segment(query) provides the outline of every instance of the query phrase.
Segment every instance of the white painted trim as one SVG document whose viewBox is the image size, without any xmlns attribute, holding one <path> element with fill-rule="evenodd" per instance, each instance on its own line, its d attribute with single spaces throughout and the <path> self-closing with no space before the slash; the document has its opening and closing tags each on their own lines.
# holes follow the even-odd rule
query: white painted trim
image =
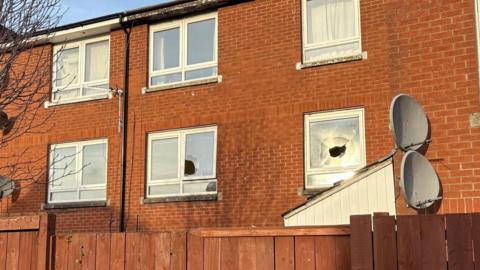
<svg viewBox="0 0 480 270">
<path fill-rule="evenodd" d="M 187 82 L 204 79 L 206 78 L 201 78 L 193 80 L 186 80 L 185 77 L 186 72 L 193 71 L 201 69 L 218 67 L 218 15 L 216 11 L 208 14 L 204 14 L 183 19 L 171 21 L 154 25 L 150 25 L 149 34 L 149 65 L 148 88 L 154 88 L 167 86 Z M 187 63 L 187 53 L 188 39 L 187 30 L 188 24 L 203 21 L 211 19 L 215 19 L 214 48 L 213 61 L 189 65 Z M 154 33 L 167 30 L 176 28 L 179 28 L 179 67 L 160 70 L 153 70 L 153 62 L 154 48 L 153 44 L 154 40 Z M 163 75 L 173 74 L 176 73 L 182 73 L 182 81 L 165 84 L 151 85 L 152 77 Z"/>
<path fill-rule="evenodd" d="M 333 186 L 329 185 L 312 186 L 308 184 L 308 176 L 312 174 L 326 174 L 352 172 L 366 165 L 366 150 L 365 127 L 365 123 L 364 108 L 356 108 L 354 109 L 350 109 L 331 111 L 321 112 L 306 114 L 304 117 L 304 165 L 305 170 L 304 177 L 305 188 L 309 189 L 328 188 Z M 314 169 L 310 167 L 310 123 L 314 122 L 346 119 L 349 118 L 358 118 L 359 122 L 359 126 L 361 149 L 361 164 L 358 166 L 353 166 L 348 168 L 320 169 Z"/>
<path fill-rule="evenodd" d="M 308 33 L 307 26 L 308 28 L 307 17 L 307 8 L 306 4 L 307 0 L 301 0 L 302 18 L 302 63 L 306 64 L 309 62 L 318 62 L 316 61 L 306 61 L 306 50 L 325 48 L 330 47 L 334 47 L 340 45 L 352 43 L 359 43 L 359 53 L 363 52 L 362 51 L 362 43 L 361 36 L 362 38 L 361 27 L 361 19 L 360 4 L 360 0 L 354 0 L 354 2 L 356 13 L 356 34 L 354 37 L 347 39 L 332 41 L 322 43 L 310 44 L 308 42 Z M 320 61 L 330 61 L 334 59 L 320 59 Z"/>
<path fill-rule="evenodd" d="M 145 195 L 146 193 L 146 198 L 156 198 L 176 196 L 193 195 L 216 194 L 218 191 L 210 192 L 188 193 L 183 193 L 183 187 L 184 183 L 202 183 L 217 182 L 216 175 L 217 151 L 217 126 L 208 126 L 206 127 L 202 127 L 185 129 L 173 130 L 161 132 L 156 132 L 148 134 L 147 159 L 146 158 L 147 166 L 147 177 Z M 190 177 L 183 176 L 185 155 L 186 136 L 193 134 L 204 133 L 206 132 L 214 132 L 213 166 L 212 170 L 213 174 L 208 176 Z M 151 163 L 152 157 L 152 141 L 162 139 L 173 139 L 173 138 L 177 139 L 178 165 L 177 178 L 162 180 L 152 180 L 151 177 L 152 167 Z M 167 185 L 170 184 L 180 184 L 180 193 L 161 195 L 150 195 L 148 189 L 152 186 L 158 186 Z"/>
<path fill-rule="evenodd" d="M 49 203 L 57 203 L 80 202 L 86 202 L 93 201 L 106 200 L 106 196 L 104 199 L 100 198 L 90 199 L 80 199 L 80 192 L 84 191 L 97 190 L 105 190 L 105 194 L 107 197 L 107 189 L 108 167 L 108 139 L 98 139 L 94 140 L 71 142 L 53 144 L 50 146 L 49 169 L 49 180 L 47 196 L 48 196 L 47 201 Z M 91 145 L 97 145 L 100 144 L 105 144 L 105 158 L 106 162 L 105 167 L 105 181 L 103 184 L 87 185 L 82 185 L 82 176 L 81 169 L 83 165 L 83 147 Z M 75 176 L 77 183 L 76 187 L 66 188 L 59 188 L 55 186 L 50 178 L 53 174 L 53 170 L 54 154 L 56 149 L 67 148 L 69 147 L 75 147 L 76 151 L 75 162 Z M 51 194 L 54 193 L 68 192 L 77 191 L 77 200 L 69 200 L 55 201 L 51 200 Z"/>
</svg>

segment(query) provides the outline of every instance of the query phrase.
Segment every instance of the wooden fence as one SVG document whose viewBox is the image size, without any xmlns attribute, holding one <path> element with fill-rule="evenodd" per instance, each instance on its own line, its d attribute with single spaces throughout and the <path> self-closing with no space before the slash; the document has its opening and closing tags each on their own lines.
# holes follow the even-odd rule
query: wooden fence
<svg viewBox="0 0 480 270">
<path fill-rule="evenodd" d="M 440 270 L 444 269 L 455 270 L 469 270 L 480 269 L 480 214 L 458 214 L 454 215 L 434 215 L 400 216 L 395 217 L 389 216 L 374 216 L 372 233 L 372 216 L 351 216 L 351 258 L 352 270 L 406 270 L 431 269 Z"/>
<path fill-rule="evenodd" d="M 48 215 L 41 215 L 39 216 L 5 217 L 0 219 L 0 269 L 25 270 L 44 270 L 49 269 L 50 257 L 50 237 L 53 232 L 55 221 L 54 216 Z"/>
<path fill-rule="evenodd" d="M 350 270 L 350 240 L 348 227 L 336 227 L 332 228 L 258 229 L 201 229 L 184 232 L 167 232 L 111 233 L 101 234 L 97 233 L 63 234 L 55 236 L 55 269 L 60 270 L 85 269 L 111 269 L 120 270 L 124 269 L 201 270 L 265 270 Z"/>
</svg>

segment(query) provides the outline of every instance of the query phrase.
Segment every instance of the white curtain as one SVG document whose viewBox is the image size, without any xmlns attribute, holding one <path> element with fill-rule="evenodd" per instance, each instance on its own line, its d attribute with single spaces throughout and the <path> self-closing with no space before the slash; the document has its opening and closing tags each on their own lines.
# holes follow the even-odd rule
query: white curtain
<svg viewBox="0 0 480 270">
<path fill-rule="evenodd" d="M 62 87 L 68 86 L 72 84 L 76 84 L 78 82 L 79 50 L 78 48 L 74 48 L 70 49 L 65 49 L 59 52 L 56 65 L 57 65 L 56 72 L 56 86 Z"/>
<path fill-rule="evenodd" d="M 95 81 L 99 80 L 108 79 L 108 68 L 109 64 L 108 60 L 109 50 L 109 41 L 100 41 L 102 42 L 91 43 L 86 45 L 85 52 L 85 82 Z"/>
<path fill-rule="evenodd" d="M 307 0 L 307 44 L 315 44 L 350 38 L 356 36 L 357 22 L 356 17 L 355 0 Z"/>
</svg>

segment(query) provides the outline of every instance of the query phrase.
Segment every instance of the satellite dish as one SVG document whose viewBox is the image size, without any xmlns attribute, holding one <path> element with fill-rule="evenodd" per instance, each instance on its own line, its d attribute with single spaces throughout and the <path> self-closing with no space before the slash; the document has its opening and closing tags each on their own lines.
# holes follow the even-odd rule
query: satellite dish
<svg viewBox="0 0 480 270">
<path fill-rule="evenodd" d="M 14 191 L 15 187 L 15 183 L 11 180 L 8 178 L 4 176 L 0 176 L 0 199 L 2 199 L 6 197 L 12 193 Z"/>
<path fill-rule="evenodd" d="M 441 199 L 440 194 L 440 183 L 437 174 L 429 161 L 421 154 L 415 151 L 408 151 L 403 158 L 401 166 L 401 171 L 400 186 L 407 202 L 410 206 L 416 209 L 424 209 L 429 207 L 436 201 Z"/>
<path fill-rule="evenodd" d="M 390 108 L 390 120 L 391 130 L 397 147 L 404 151 L 413 150 L 417 150 L 427 142 L 429 129 L 427 116 L 422 107 L 417 101 L 408 95 L 404 94 L 400 94 L 393 98 Z"/>
</svg>

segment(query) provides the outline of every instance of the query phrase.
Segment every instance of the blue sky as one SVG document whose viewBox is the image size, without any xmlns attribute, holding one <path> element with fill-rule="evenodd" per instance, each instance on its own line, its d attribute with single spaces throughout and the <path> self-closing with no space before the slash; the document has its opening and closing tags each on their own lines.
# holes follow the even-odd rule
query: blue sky
<svg viewBox="0 0 480 270">
<path fill-rule="evenodd" d="M 161 3 L 169 1 L 166 0 L 61 0 L 61 7 L 65 12 L 59 25 L 62 25 L 76 22 L 109 14 L 142 7 Z"/>
</svg>

